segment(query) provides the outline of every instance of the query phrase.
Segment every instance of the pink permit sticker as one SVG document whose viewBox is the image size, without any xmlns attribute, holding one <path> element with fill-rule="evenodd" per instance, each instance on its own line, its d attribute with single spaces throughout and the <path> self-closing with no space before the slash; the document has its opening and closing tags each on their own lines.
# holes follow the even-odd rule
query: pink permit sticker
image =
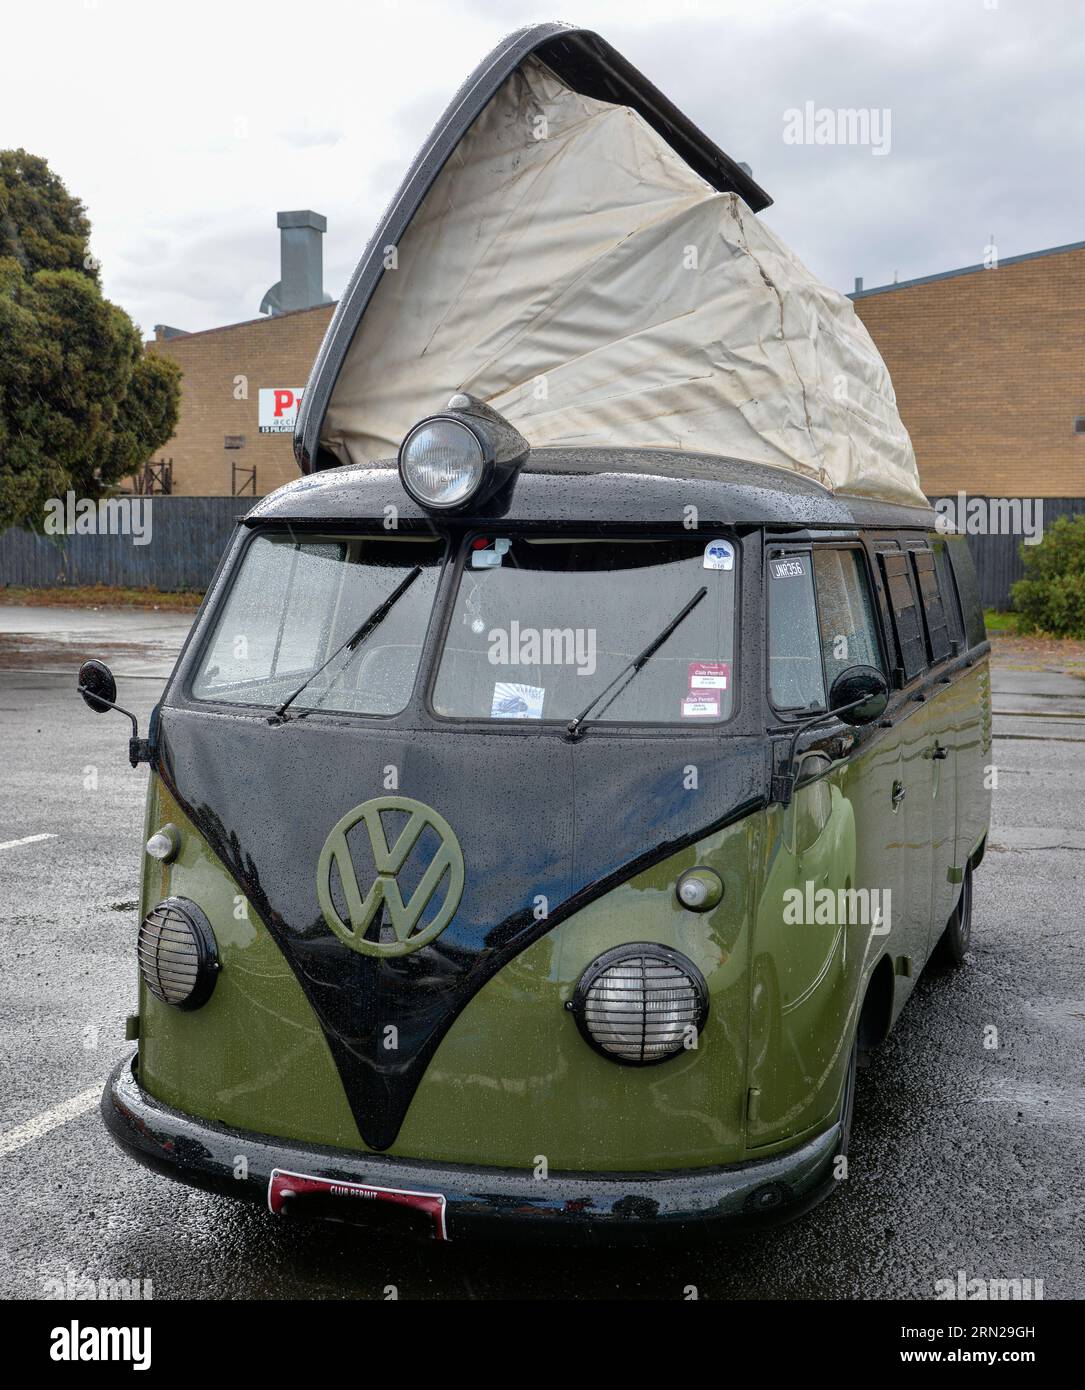
<svg viewBox="0 0 1085 1390">
<path fill-rule="evenodd" d="M 709 717 L 718 718 L 720 714 L 720 697 L 718 692 L 712 691 L 705 691 L 704 693 L 688 696 L 681 701 L 681 714 L 683 718 Z"/>
<path fill-rule="evenodd" d="M 726 690 L 729 686 L 730 671 L 729 663 L 718 661 L 710 662 L 693 662 L 688 665 L 688 685 L 690 691 Z"/>
</svg>

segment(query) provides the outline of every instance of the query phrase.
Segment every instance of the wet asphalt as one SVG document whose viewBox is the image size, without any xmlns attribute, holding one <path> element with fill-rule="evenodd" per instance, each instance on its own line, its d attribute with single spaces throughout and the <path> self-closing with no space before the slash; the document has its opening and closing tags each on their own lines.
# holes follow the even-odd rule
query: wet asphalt
<svg viewBox="0 0 1085 1390">
<path fill-rule="evenodd" d="M 345 1225 L 277 1220 L 261 1208 L 190 1190 L 138 1167 L 112 1146 L 93 1107 L 38 1135 L 30 1123 L 62 1102 L 96 1091 L 123 1050 L 123 1020 L 135 1005 L 133 948 L 146 771 L 126 764 L 127 722 L 91 714 L 74 693 L 74 671 L 83 656 L 104 654 L 118 674 L 120 694 L 144 723 L 189 620 L 177 614 L 91 614 L 0 608 L 0 922 L 5 958 L 0 978 L 0 1189 L 0 1297 L 41 1297 L 61 1280 L 150 1279 L 155 1299 L 304 1298 L 547 1298 L 667 1298 L 912 1299 L 933 1297 L 938 1279 L 1042 1279 L 1045 1299 L 1085 1298 L 1085 963 L 1081 949 L 1085 908 L 1085 681 L 1044 671 L 996 671 L 996 744 L 999 774 L 990 851 L 976 879 L 972 950 L 963 970 L 925 974 L 891 1037 L 860 1074 L 847 1180 L 821 1205 L 792 1225 L 722 1238 L 698 1247 L 571 1251 L 530 1247 L 419 1244 Z M 35 834 L 54 838 L 2 847 Z"/>
</svg>

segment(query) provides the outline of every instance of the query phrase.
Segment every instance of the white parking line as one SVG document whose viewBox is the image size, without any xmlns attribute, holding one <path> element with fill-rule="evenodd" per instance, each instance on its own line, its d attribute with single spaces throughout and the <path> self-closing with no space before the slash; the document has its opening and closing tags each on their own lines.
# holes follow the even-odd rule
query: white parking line
<svg viewBox="0 0 1085 1390">
<path fill-rule="evenodd" d="M 4 842 L 0 842 L 0 851 L 6 850 L 21 846 L 46 840 L 53 838 L 57 838 L 57 834 L 47 833 L 42 833 Z"/>
<path fill-rule="evenodd" d="M 20 1126 L 0 1134 L 0 1158 L 32 1142 L 52 1130 L 90 1111 L 98 1103 L 101 1093 L 100 1086 L 85 1091 L 45 1111 Z"/>
</svg>

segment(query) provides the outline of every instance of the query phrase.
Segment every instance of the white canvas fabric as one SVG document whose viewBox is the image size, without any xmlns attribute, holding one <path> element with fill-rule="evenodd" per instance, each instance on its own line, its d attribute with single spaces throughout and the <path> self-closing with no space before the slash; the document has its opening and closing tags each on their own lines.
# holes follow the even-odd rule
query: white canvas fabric
<svg viewBox="0 0 1085 1390">
<path fill-rule="evenodd" d="M 924 505 L 913 452 L 884 363 L 847 297 L 821 285 L 737 195 L 714 191 L 632 110 L 576 95 L 536 59 L 530 59 L 497 91 L 441 172 L 397 248 L 398 266 L 384 272 L 349 350 L 323 422 L 322 443 L 345 463 L 393 455 L 411 424 L 443 407 L 453 392 L 471 392 L 505 415 L 533 445 L 679 448 L 772 465 L 802 473 L 834 491 Z"/>
</svg>

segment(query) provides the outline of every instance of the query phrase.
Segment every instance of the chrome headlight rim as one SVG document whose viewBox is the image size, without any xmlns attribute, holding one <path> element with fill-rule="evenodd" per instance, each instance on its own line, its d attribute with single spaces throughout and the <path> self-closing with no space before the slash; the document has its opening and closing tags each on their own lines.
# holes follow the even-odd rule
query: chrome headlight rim
<svg viewBox="0 0 1085 1390">
<path fill-rule="evenodd" d="M 584 970 L 566 1007 L 572 1012 L 584 1041 L 597 1053 L 611 1063 L 638 1068 L 657 1066 L 687 1054 L 687 1049 L 681 1044 L 669 1051 L 655 1056 L 629 1057 L 609 1048 L 592 1033 L 587 1014 L 587 1007 L 591 989 L 603 974 L 615 966 L 636 958 L 650 958 L 681 971 L 688 979 L 695 993 L 696 1007 L 690 1020 L 699 1036 L 703 1031 L 709 1012 L 709 996 L 707 984 L 701 971 L 687 956 L 674 948 L 653 942 L 633 942 L 607 950 L 593 960 Z"/>
<path fill-rule="evenodd" d="M 220 967 L 217 944 L 209 921 L 197 904 L 183 897 L 170 896 L 156 904 L 141 921 L 137 937 L 137 958 L 140 977 L 145 988 L 159 1003 L 187 1012 L 197 1009 L 206 1003 L 214 989 Z M 186 976 L 191 970 L 192 982 L 188 993 L 181 999 L 171 998 L 163 983 L 157 948 L 161 946 L 161 935 L 168 924 L 177 930 L 178 918 L 183 923 L 191 939 L 193 949 L 190 960 L 186 951 L 183 969 Z M 152 933 L 156 930 L 158 936 L 152 941 Z"/>
</svg>

